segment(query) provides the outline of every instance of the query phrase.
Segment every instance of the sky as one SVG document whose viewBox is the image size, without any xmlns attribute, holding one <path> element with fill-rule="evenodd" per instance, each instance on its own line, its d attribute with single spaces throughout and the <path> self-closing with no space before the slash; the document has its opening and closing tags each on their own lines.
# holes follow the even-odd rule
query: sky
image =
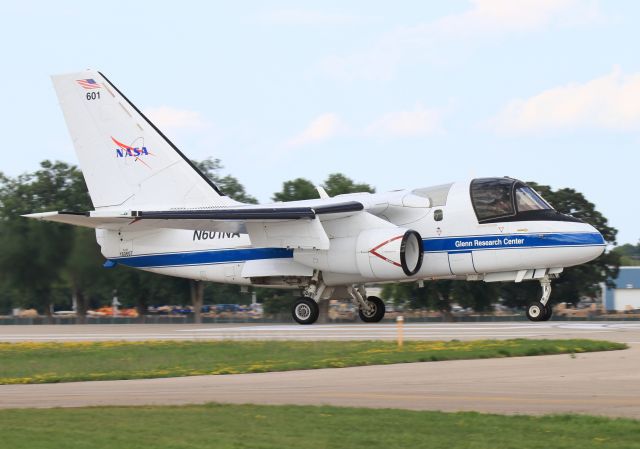
<svg viewBox="0 0 640 449">
<path fill-rule="evenodd" d="M 226 173 L 236 176 L 251 194 L 266 203 L 285 181 L 302 176 L 320 184 L 331 173 L 341 172 L 380 191 L 428 186 L 472 177 L 509 176 L 558 188 L 569 187 L 585 194 L 619 231 L 618 243 L 638 243 L 640 211 L 637 198 L 640 153 L 640 2 L 582 0 L 332 1 L 209 2 L 195 1 L 114 1 L 95 3 L 59 0 L 55 1 L 5 1 L 0 7 L 0 38 L 3 60 L 0 72 L 0 129 L 5 143 L 0 171 L 12 176 L 37 169 L 43 159 L 77 162 L 49 76 L 88 68 L 99 69 L 153 120 L 185 154 L 194 159 L 220 158 Z"/>
</svg>

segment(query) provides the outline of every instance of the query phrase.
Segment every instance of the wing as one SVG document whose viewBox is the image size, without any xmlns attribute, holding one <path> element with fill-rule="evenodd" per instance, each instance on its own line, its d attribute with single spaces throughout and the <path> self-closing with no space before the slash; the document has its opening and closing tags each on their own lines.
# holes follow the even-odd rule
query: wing
<svg viewBox="0 0 640 449">
<path fill-rule="evenodd" d="M 125 211 L 118 213 L 111 211 L 93 211 L 85 213 L 65 212 L 48 212 L 23 215 L 29 218 L 93 228 L 98 228 L 122 231 L 140 231 L 159 228 L 248 233 L 254 246 L 262 246 L 291 248 L 295 247 L 325 249 L 329 249 L 329 239 L 321 223 L 321 218 L 334 218 L 352 215 L 364 210 L 364 205 L 357 201 L 336 202 L 323 200 L 312 206 L 290 206 L 286 203 L 270 207 L 258 206 L 227 207 L 211 209 L 193 210 L 194 209 L 158 211 Z"/>
</svg>

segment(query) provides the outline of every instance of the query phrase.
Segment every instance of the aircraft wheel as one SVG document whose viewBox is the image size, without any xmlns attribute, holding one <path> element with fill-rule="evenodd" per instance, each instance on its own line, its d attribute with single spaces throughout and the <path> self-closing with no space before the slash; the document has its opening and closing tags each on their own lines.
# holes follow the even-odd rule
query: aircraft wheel
<svg viewBox="0 0 640 449">
<path fill-rule="evenodd" d="M 366 300 L 369 306 L 370 306 L 369 310 L 359 309 L 359 313 L 360 319 L 364 322 L 368 322 L 372 323 L 381 321 L 385 314 L 385 307 L 384 303 L 380 298 L 373 296 L 369 296 Z"/>
<path fill-rule="evenodd" d="M 312 298 L 302 297 L 296 301 L 293 307 L 292 314 L 293 318 L 297 323 L 305 325 L 312 324 L 318 319 L 319 315 L 319 308 L 317 303 Z"/>
<path fill-rule="evenodd" d="M 548 303 L 545 307 L 545 312 L 543 318 L 542 317 L 541 321 L 549 321 L 552 316 L 553 310 L 551 305 L 549 304 Z"/>
<path fill-rule="evenodd" d="M 542 321 L 547 312 L 545 307 L 541 302 L 536 301 L 531 303 L 527 306 L 526 313 L 527 318 L 531 321 Z"/>
</svg>

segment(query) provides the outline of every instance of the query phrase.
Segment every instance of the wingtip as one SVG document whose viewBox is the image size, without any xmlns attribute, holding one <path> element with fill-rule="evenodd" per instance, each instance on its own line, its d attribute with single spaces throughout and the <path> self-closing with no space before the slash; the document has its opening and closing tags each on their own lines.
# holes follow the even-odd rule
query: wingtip
<svg viewBox="0 0 640 449">
<path fill-rule="evenodd" d="M 23 214 L 19 216 L 26 218 L 41 219 L 42 219 L 53 216 L 58 215 L 58 211 L 52 211 L 48 212 L 35 213 Z"/>
</svg>

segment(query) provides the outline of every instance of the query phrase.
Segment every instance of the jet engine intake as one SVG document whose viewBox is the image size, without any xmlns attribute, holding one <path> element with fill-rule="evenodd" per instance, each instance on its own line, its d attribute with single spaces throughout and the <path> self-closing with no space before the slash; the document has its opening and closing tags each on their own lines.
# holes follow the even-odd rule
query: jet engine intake
<svg viewBox="0 0 640 449">
<path fill-rule="evenodd" d="M 380 279 L 399 279 L 416 274 L 421 269 L 423 258 L 423 239 L 417 231 L 399 228 L 382 228 L 362 231 L 358 236 L 356 243 L 356 261 L 358 270 L 362 276 Z"/>
</svg>

